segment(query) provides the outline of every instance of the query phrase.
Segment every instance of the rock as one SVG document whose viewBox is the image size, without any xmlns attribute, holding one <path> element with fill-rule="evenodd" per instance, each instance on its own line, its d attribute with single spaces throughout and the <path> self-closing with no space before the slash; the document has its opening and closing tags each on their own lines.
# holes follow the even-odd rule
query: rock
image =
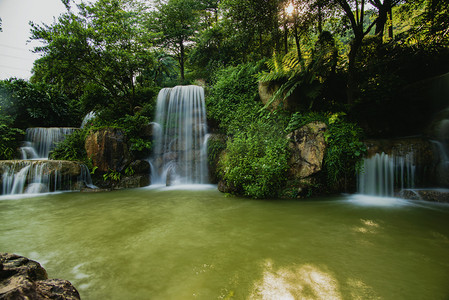
<svg viewBox="0 0 449 300">
<path fill-rule="evenodd" d="M 149 173 L 146 175 L 135 175 L 123 177 L 114 187 L 114 189 L 137 188 L 140 187 L 148 186 L 150 183 L 150 177 Z"/>
<path fill-rule="evenodd" d="M 287 135 L 287 139 L 289 140 L 289 148 L 291 152 L 291 156 L 289 162 L 290 167 L 289 172 L 290 177 L 296 179 L 303 179 L 315 174 L 322 170 L 324 156 L 326 148 L 324 133 L 327 128 L 326 124 L 322 122 L 312 122 L 304 126 Z"/>
<path fill-rule="evenodd" d="M 50 192 L 57 190 L 79 190 L 78 186 L 85 187 L 86 174 L 87 168 L 82 163 L 73 161 L 53 160 L 6 160 L 0 162 L 0 172 L 4 175 L 0 178 L 6 182 L 1 182 L 0 188 L 0 192 L 4 194 L 10 193 L 12 189 L 15 185 L 15 192 L 36 193 Z"/>
<path fill-rule="evenodd" d="M 96 172 L 105 173 L 111 170 L 122 172 L 131 161 L 130 153 L 129 152 L 125 134 L 120 129 L 112 128 L 103 128 L 91 134 L 86 138 L 85 147 L 87 153 L 87 157 L 91 159 L 94 166 L 98 167 Z"/>
<path fill-rule="evenodd" d="M 428 201 L 445 203 L 449 203 L 449 190 L 447 189 L 402 189 L 397 196 L 404 199 L 413 200 L 423 200 Z"/>
<path fill-rule="evenodd" d="M 223 159 L 225 154 L 226 144 L 227 139 L 226 135 L 220 134 L 209 134 L 207 154 L 208 156 L 207 163 L 208 161 L 209 182 L 214 184 L 218 183 L 221 176 L 218 167 L 219 161 Z"/>
<path fill-rule="evenodd" d="M 274 93 L 279 89 L 282 84 L 281 82 L 258 82 L 258 88 L 259 96 L 263 104 L 266 105 L 270 100 Z M 279 106 L 286 110 L 291 111 L 296 111 L 298 108 L 298 102 L 299 104 L 298 98 L 299 96 L 297 92 L 293 92 L 293 94 L 288 97 L 281 100 L 277 100 L 272 103 L 269 107 L 271 111 L 275 110 Z"/>
<path fill-rule="evenodd" d="M 150 174 L 150 165 L 148 161 L 142 160 L 138 160 L 131 162 L 132 163 L 128 166 L 130 167 L 134 170 L 135 174 Z"/>
<path fill-rule="evenodd" d="M 80 299 L 79 293 L 76 289 L 69 281 L 58 279 L 48 279 L 47 273 L 43 267 L 37 262 L 18 255 L 6 253 L 0 253 L 0 300 L 32 299 L 47 299 L 70 300 L 75 300 Z"/>
<path fill-rule="evenodd" d="M 415 176 L 415 186 L 424 187 L 432 187 L 436 186 L 443 187 L 449 187 L 449 168 L 447 168 L 445 159 L 443 158 L 444 154 L 439 147 L 438 142 L 429 140 L 423 137 L 404 137 L 406 138 L 386 139 L 372 139 L 364 141 L 367 148 L 367 158 L 374 156 L 377 153 L 383 153 L 396 157 L 406 157 L 411 160 L 414 167 Z"/>
<path fill-rule="evenodd" d="M 236 194 L 238 192 L 236 188 L 231 184 L 230 184 L 224 180 L 220 180 L 218 183 L 218 189 L 220 192 L 227 193 Z"/>
</svg>

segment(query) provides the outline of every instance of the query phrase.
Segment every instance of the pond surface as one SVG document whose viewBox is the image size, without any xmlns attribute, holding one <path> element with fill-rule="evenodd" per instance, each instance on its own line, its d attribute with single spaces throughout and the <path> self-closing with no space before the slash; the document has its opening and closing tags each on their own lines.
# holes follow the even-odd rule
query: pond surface
<svg viewBox="0 0 449 300">
<path fill-rule="evenodd" d="M 175 190 L 144 188 L 140 189 L 103 193 L 71 193 L 51 194 L 19 199 L 0 198 L 0 251 L 20 254 L 40 262 L 47 270 L 49 277 L 67 279 L 76 286 L 84 300 L 95 299 L 449 299 L 449 205 L 352 195 L 300 201 L 284 200 L 255 200 L 226 196 L 213 188 L 198 190 Z"/>
</svg>

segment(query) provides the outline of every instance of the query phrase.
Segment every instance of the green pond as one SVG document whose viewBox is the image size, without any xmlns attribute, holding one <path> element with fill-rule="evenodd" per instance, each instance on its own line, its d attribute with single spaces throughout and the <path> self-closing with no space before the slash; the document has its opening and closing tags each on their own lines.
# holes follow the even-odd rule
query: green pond
<svg viewBox="0 0 449 300">
<path fill-rule="evenodd" d="M 449 205 L 354 195 L 346 195 L 302 201 L 284 200 L 256 200 L 225 196 L 213 187 L 203 186 L 195 190 L 146 188 L 104 193 L 62 193 L 23 198 L 0 197 L 0 251 L 20 254 L 40 262 L 46 269 L 50 277 L 66 279 L 72 282 L 79 291 L 82 299 L 388 299 L 449 299 Z"/>
</svg>

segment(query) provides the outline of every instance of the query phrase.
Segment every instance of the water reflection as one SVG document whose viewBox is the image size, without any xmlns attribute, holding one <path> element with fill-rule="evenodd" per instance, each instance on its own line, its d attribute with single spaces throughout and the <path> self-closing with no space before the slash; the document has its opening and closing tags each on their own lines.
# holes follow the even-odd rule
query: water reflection
<svg viewBox="0 0 449 300">
<path fill-rule="evenodd" d="M 306 264 L 299 266 L 291 266 L 275 268 L 272 261 L 268 260 L 264 266 L 263 277 L 255 283 L 254 289 L 249 299 L 313 299 L 342 299 L 338 282 L 332 274 L 323 270 L 316 266 L 311 264 Z"/>
</svg>

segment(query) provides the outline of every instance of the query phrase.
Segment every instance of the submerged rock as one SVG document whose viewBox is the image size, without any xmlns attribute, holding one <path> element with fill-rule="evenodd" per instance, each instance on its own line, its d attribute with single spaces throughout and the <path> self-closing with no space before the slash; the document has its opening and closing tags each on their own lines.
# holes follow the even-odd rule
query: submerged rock
<svg viewBox="0 0 449 300">
<path fill-rule="evenodd" d="M 74 286 L 68 280 L 54 279 L 48 279 L 46 270 L 37 262 L 15 254 L 4 253 L 0 253 L 0 299 L 4 300 L 27 299 L 49 299 L 72 300 L 76 300 L 80 299 L 80 295 Z"/>
</svg>

